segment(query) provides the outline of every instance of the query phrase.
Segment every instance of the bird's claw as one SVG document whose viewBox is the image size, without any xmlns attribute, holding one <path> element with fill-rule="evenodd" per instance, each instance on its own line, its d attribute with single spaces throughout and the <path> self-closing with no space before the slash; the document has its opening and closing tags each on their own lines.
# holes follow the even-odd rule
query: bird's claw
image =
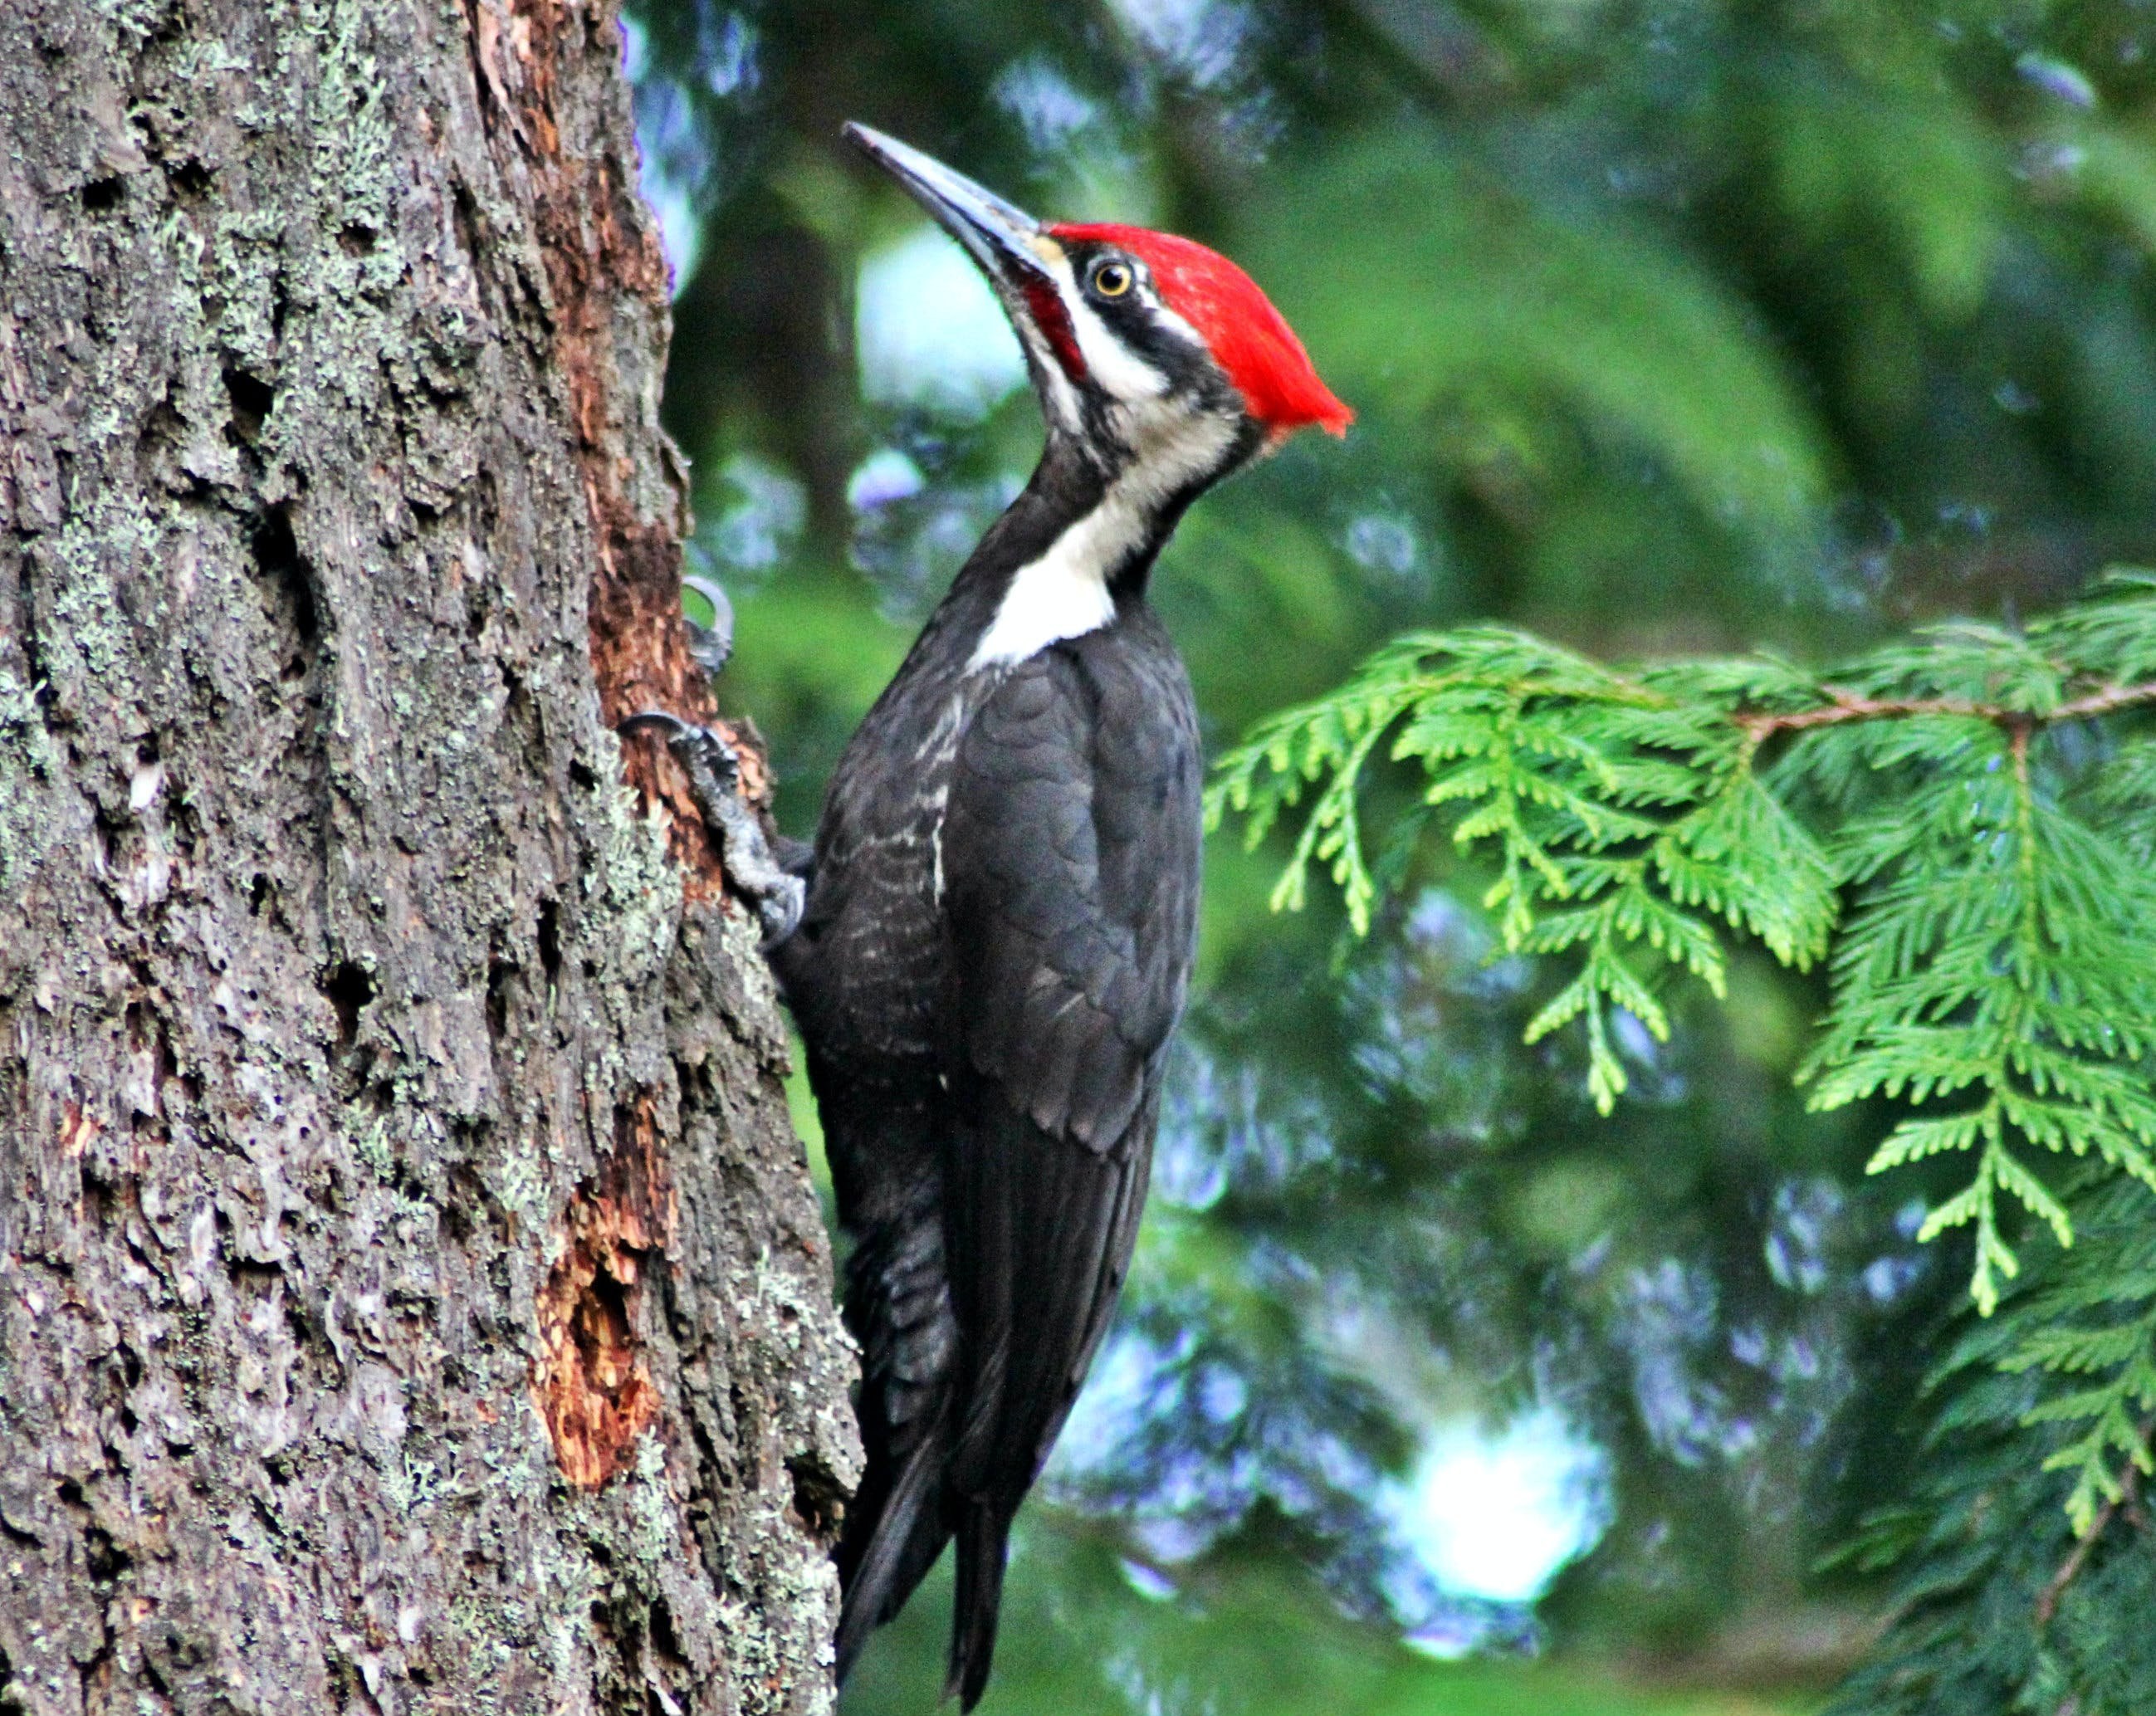
<svg viewBox="0 0 2156 1716">
<path fill-rule="evenodd" d="M 627 717 L 616 730 L 625 736 L 651 730 L 662 732 L 668 748 L 686 775 L 692 796 L 706 825 L 718 842 L 725 873 L 738 891 L 754 905 L 762 929 L 762 948 L 767 952 L 786 939 L 798 925 L 805 905 L 805 883 L 778 862 L 758 819 L 741 796 L 739 757 L 731 744 L 715 730 L 692 723 L 661 711 L 645 710 Z"/>
<path fill-rule="evenodd" d="M 701 596 L 712 609 L 711 624 L 703 626 L 683 615 L 691 656 L 707 676 L 715 677 L 722 671 L 732 651 L 734 622 L 733 609 L 723 588 L 716 582 L 690 573 L 683 576 L 683 586 Z"/>
</svg>

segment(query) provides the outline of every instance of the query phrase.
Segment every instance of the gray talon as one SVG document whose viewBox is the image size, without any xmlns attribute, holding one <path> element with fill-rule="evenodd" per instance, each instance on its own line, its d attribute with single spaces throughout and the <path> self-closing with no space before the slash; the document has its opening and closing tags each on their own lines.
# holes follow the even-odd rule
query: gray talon
<svg viewBox="0 0 2156 1716">
<path fill-rule="evenodd" d="M 733 607 L 722 588 L 713 580 L 694 574 L 685 574 L 683 585 L 704 598 L 712 609 L 712 624 L 707 628 L 684 617 L 692 658 L 708 676 L 716 676 L 722 670 L 732 653 L 734 627 Z"/>
<path fill-rule="evenodd" d="M 759 821 L 740 795 L 738 754 L 717 732 L 659 710 L 639 712 L 622 722 L 616 731 L 625 736 L 655 728 L 664 732 L 668 749 L 685 770 L 693 797 L 706 823 L 719 840 L 722 864 L 728 879 L 755 906 L 762 929 L 762 947 L 767 953 L 786 939 L 798 925 L 805 906 L 805 882 L 776 859 Z"/>
</svg>

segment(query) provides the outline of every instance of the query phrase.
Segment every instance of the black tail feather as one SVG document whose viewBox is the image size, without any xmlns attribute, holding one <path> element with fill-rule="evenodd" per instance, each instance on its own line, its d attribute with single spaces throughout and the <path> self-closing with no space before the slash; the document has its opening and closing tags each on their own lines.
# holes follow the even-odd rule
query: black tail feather
<svg viewBox="0 0 2156 1716">
<path fill-rule="evenodd" d="M 840 1620 L 836 1637 L 836 1674 L 842 1683 L 874 1629 L 894 1616 L 935 1562 L 951 1532 L 943 1503 L 943 1472 L 949 1458 L 948 1434 L 940 1424 L 907 1455 L 882 1504 L 872 1513 L 850 1513 L 850 1521 L 861 1521 L 844 1533 L 839 1555 L 843 1593 Z M 857 1503 L 868 1499 L 869 1484 Z"/>
<path fill-rule="evenodd" d="M 992 1665 L 1008 1549 L 1012 1512 L 991 1503 L 975 1500 L 965 1504 L 963 1516 L 957 1525 L 957 1577 L 949 1667 L 943 1697 L 957 1696 L 963 1712 L 971 1712 L 983 1694 Z"/>
</svg>

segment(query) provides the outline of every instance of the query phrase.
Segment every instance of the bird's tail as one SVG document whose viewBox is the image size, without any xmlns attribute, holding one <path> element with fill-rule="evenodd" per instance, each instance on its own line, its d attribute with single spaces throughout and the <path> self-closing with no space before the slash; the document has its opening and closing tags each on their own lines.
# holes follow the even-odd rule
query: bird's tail
<svg viewBox="0 0 2156 1716">
<path fill-rule="evenodd" d="M 835 1641 L 837 1678 L 843 1683 L 874 1628 L 894 1616 L 938 1556 L 952 1530 L 943 1503 L 943 1473 L 949 1457 L 948 1435 L 940 1421 L 904 1457 L 879 1506 L 873 1471 L 849 1512 L 849 1528 L 843 1535 L 838 1557 L 842 1587 L 841 1615 Z"/>
<path fill-rule="evenodd" d="M 970 1499 L 963 1503 L 963 1514 L 956 1524 L 956 1588 L 948 1670 L 943 1696 L 959 1698 L 962 1711 L 971 1712 L 983 1693 L 992 1667 L 1013 1511 L 992 1500 Z"/>
</svg>

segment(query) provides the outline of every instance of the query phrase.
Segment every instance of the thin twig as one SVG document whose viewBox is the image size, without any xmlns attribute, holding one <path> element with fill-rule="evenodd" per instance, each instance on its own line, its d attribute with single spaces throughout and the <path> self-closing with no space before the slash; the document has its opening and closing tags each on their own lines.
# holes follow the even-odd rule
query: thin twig
<svg viewBox="0 0 2156 1716">
<path fill-rule="evenodd" d="M 2129 1462 L 2121 1482 L 2119 1497 L 2107 1503 L 2093 1518 L 2089 1529 L 2075 1544 L 2073 1549 L 2040 1595 L 2035 1608 L 2035 1621 L 2039 1630 L 2047 1627 L 2066 1590 L 2082 1570 L 2097 1543 L 2114 1518 L 2124 1513 L 2131 1522 L 2138 1517 L 2138 1493 L 2143 1471 L 2138 1462 Z M 2144 1449 L 2156 1431 L 2156 1419 L 2150 1419 L 2138 1426 L 2138 1436 Z"/>
<path fill-rule="evenodd" d="M 1737 715 L 1737 722 L 1756 742 L 1774 734 L 1862 721 L 1940 717 L 1979 718 L 1996 724 L 2033 727 L 2093 717 L 2156 701 L 2156 681 L 2130 685 L 2107 686 L 2041 712 L 1953 698 L 1888 699 L 1872 697 L 1840 686 L 1824 687 L 1832 701 L 1820 708 L 1783 713 L 1753 712 Z"/>
</svg>

